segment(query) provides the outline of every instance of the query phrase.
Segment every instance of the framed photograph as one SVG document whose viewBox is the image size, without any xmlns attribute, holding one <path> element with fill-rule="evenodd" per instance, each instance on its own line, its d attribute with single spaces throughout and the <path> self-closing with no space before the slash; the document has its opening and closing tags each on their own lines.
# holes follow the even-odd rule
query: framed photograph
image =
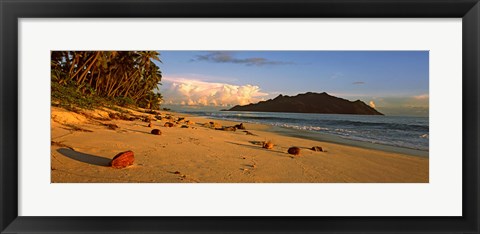
<svg viewBox="0 0 480 234">
<path fill-rule="evenodd" d="M 320 233 L 357 232 L 431 232 L 478 233 L 479 65 L 479 5 L 477 0 L 454 1 L 321 1 L 141 1 L 39 1 L 2 1 L 1 50 L 1 220 L 1 233 L 84 233 L 247 232 L 316 232 Z"/>
</svg>

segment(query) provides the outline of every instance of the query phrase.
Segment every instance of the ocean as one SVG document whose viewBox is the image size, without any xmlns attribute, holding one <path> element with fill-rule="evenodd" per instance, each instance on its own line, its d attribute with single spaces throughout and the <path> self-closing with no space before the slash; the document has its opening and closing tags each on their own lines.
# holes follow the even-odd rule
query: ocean
<svg viewBox="0 0 480 234">
<path fill-rule="evenodd" d="M 174 110 L 185 113 L 217 119 L 248 123 L 257 123 L 270 125 L 275 127 L 281 131 L 292 133 L 297 136 L 308 135 L 310 139 L 318 133 L 318 139 L 322 139 L 321 136 L 329 135 L 334 137 L 353 141 L 366 142 L 381 145 L 391 146 L 428 152 L 429 148 L 429 117 L 384 116 L 370 115 L 350 115 L 328 114 L 292 113 L 256 112 L 224 111 L 214 111 Z"/>
</svg>

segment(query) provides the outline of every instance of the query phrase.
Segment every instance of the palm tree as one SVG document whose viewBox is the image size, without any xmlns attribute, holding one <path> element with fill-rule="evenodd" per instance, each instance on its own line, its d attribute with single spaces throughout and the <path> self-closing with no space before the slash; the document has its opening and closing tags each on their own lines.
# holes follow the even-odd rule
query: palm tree
<svg viewBox="0 0 480 234">
<path fill-rule="evenodd" d="M 109 98 L 122 97 L 127 98 L 131 98 L 138 104 L 144 104 L 150 106 L 158 104 L 161 99 L 161 95 L 155 92 L 159 85 L 162 77 L 160 69 L 153 61 L 161 62 L 159 52 L 155 51 L 53 51 L 51 54 L 51 68 L 52 82 L 56 82 L 62 85 L 67 85 L 74 84 L 79 92 L 84 93 L 91 90 L 98 95 Z"/>
</svg>

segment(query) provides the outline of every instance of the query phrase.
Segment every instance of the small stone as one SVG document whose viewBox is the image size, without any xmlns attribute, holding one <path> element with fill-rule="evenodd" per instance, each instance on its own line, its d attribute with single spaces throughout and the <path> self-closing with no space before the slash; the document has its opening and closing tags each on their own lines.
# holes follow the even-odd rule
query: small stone
<svg viewBox="0 0 480 234">
<path fill-rule="evenodd" d="M 244 125 L 242 124 L 244 123 L 240 123 L 240 124 L 234 126 L 238 129 L 245 130 L 246 129 Z"/>
<path fill-rule="evenodd" d="M 153 127 L 153 125 L 154 124 L 150 123 L 149 122 L 148 127 L 152 128 L 150 127 Z"/>
<path fill-rule="evenodd" d="M 164 127 L 174 127 L 175 125 L 175 124 L 170 122 L 166 122 L 164 125 Z"/>
<path fill-rule="evenodd" d="M 161 135 L 162 134 L 160 130 L 158 129 L 153 129 L 151 132 L 151 134 L 157 135 Z"/>
<path fill-rule="evenodd" d="M 162 117 L 160 115 L 156 115 L 155 118 L 158 120 L 162 120 Z"/>
<path fill-rule="evenodd" d="M 188 128 L 190 127 L 186 125 L 182 125 L 181 128 Z"/>
<path fill-rule="evenodd" d="M 114 157 L 110 163 L 110 166 L 118 169 L 127 167 L 134 164 L 134 155 L 133 151 L 126 151 L 118 154 Z"/>
<path fill-rule="evenodd" d="M 182 174 L 178 171 L 175 171 L 174 174 Z"/>
<path fill-rule="evenodd" d="M 291 147 L 288 149 L 288 153 L 294 155 L 299 155 L 300 153 L 300 148 L 296 147 Z"/>
<path fill-rule="evenodd" d="M 315 146 L 310 149 L 317 152 L 323 152 L 323 148 L 319 146 Z"/>
<path fill-rule="evenodd" d="M 262 147 L 266 149 L 272 149 L 274 145 L 271 141 L 267 141 L 269 142 L 264 142 Z"/>
</svg>

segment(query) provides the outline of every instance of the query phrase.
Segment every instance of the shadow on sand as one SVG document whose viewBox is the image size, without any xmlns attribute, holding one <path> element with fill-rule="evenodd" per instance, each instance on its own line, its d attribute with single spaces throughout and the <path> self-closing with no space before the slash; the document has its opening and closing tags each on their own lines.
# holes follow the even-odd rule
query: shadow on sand
<svg viewBox="0 0 480 234">
<path fill-rule="evenodd" d="M 69 158 L 85 163 L 93 165 L 102 166 L 109 166 L 111 159 L 106 158 L 88 154 L 78 152 L 68 148 L 61 148 L 57 150 L 57 152 Z"/>
<path fill-rule="evenodd" d="M 138 130 L 137 130 L 126 128 L 123 129 L 125 130 L 133 132 L 146 134 L 151 135 L 153 135 L 149 132 L 146 132 Z M 148 130 L 152 130 L 155 128 L 151 128 Z"/>
</svg>

